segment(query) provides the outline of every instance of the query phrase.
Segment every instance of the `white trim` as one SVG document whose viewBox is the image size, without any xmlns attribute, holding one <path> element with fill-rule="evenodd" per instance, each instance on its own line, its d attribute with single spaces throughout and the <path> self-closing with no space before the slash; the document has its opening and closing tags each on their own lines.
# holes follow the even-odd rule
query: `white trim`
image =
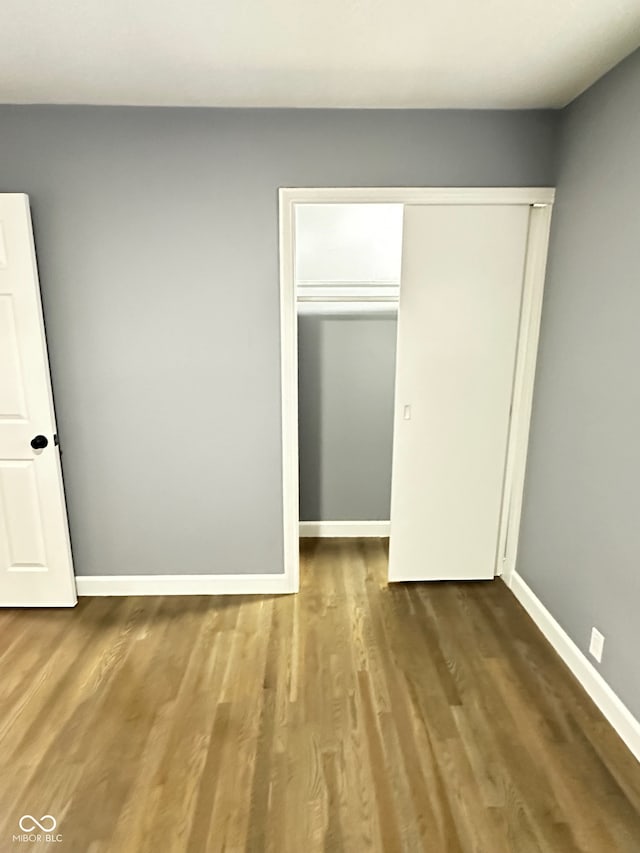
<svg viewBox="0 0 640 853">
<path fill-rule="evenodd" d="M 515 371 L 504 485 L 495 574 L 509 578 L 515 567 L 517 554 L 533 398 L 546 267 L 552 207 L 548 205 L 543 207 L 532 207 L 530 215 L 519 335 Z"/>
<path fill-rule="evenodd" d="M 288 205 L 295 203 L 387 203 L 412 204 L 539 204 L 544 205 L 553 203 L 555 196 L 555 189 L 551 187 L 456 187 L 452 188 L 440 187 L 382 187 L 350 188 L 280 188 L 280 200 Z"/>
<path fill-rule="evenodd" d="M 414 204 L 521 204 L 536 205 L 531 217 L 530 242 L 534 236 L 542 242 L 542 235 L 548 232 L 550 209 L 555 197 L 555 189 L 550 187 L 436 188 L 386 187 L 370 188 L 279 188 L 279 201 L 282 444 L 284 553 L 285 575 L 290 581 L 292 591 L 299 590 L 299 518 L 297 362 L 297 313 L 296 309 L 294 207 L 298 203 L 387 203 Z M 505 494 L 503 502 L 503 516 L 508 513 L 508 521 L 501 519 L 501 536 L 497 555 L 506 553 L 504 572 L 515 563 L 530 416 L 541 301 L 546 253 L 546 244 L 528 254 L 525 288 L 531 286 L 533 293 L 528 327 L 526 365 L 517 374 L 514 384 L 513 428 L 510 434 L 510 441 L 516 441 L 507 460 L 509 482 L 505 477 Z"/>
<path fill-rule="evenodd" d="M 3 611 L 9 608 L 17 609 L 50 608 L 68 608 L 75 607 L 77 603 L 77 594 L 76 585 L 74 581 L 74 587 L 73 591 L 74 595 L 73 601 L 70 602 L 68 598 L 61 599 L 44 599 L 30 602 L 26 604 L 22 601 L 9 599 L 5 600 L 3 599 L 0 607 Z"/>
<path fill-rule="evenodd" d="M 281 376 L 282 456 L 283 496 L 284 574 L 288 581 L 289 591 L 299 592 L 299 534 L 298 413 L 298 386 L 297 313 L 295 279 L 295 219 L 293 201 L 288 198 L 286 191 L 279 190 L 279 242 L 280 298 Z"/>
<path fill-rule="evenodd" d="M 359 537 L 388 537 L 390 533 L 390 521 L 300 521 L 299 526 L 299 536 L 307 538 Z"/>
<path fill-rule="evenodd" d="M 264 574 L 238 575 L 141 575 L 113 576 L 76 576 L 77 592 L 79 596 L 211 595 L 242 594 L 269 594 L 294 592 L 291 588 L 290 579 L 281 574 L 268 575 Z"/>
<path fill-rule="evenodd" d="M 508 586 L 552 646 L 562 659 L 638 761 L 640 761 L 640 722 L 635 718 L 597 670 L 549 612 L 518 573 L 513 571 Z"/>
</svg>

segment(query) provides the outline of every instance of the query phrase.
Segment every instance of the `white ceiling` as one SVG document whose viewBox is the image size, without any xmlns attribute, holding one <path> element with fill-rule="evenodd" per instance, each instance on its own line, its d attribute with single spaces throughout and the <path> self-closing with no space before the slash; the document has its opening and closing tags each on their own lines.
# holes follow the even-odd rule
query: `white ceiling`
<svg viewBox="0 0 640 853">
<path fill-rule="evenodd" d="M 640 0 L 207 0 L 2 0 L 0 7 L 0 103 L 58 103 L 323 107 L 526 108 L 563 106 L 640 44 Z"/>
</svg>

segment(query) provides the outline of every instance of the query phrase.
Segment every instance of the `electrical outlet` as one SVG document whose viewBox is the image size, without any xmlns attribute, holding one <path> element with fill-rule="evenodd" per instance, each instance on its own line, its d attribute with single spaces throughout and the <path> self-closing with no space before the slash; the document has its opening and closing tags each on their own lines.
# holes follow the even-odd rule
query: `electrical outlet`
<svg viewBox="0 0 640 853">
<path fill-rule="evenodd" d="M 600 663 L 602 659 L 603 650 L 605 638 L 594 626 L 591 632 L 591 638 L 589 648 L 590 654 Z"/>
</svg>

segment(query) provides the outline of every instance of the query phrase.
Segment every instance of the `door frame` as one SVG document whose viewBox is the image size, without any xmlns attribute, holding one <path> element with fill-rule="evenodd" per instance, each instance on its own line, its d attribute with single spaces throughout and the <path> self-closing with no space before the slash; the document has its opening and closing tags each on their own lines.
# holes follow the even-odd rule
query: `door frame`
<svg viewBox="0 0 640 853">
<path fill-rule="evenodd" d="M 405 205 L 528 205 L 532 207 L 528 233 L 521 309 L 500 523 L 496 554 L 495 574 L 509 580 L 516 562 L 535 374 L 551 215 L 556 191 L 551 187 L 435 188 L 406 187 L 344 188 L 279 188 L 279 249 L 281 372 L 282 460 L 284 567 L 287 591 L 299 591 L 299 480 L 297 311 L 295 281 L 295 205 L 302 203 L 397 203 Z"/>
</svg>

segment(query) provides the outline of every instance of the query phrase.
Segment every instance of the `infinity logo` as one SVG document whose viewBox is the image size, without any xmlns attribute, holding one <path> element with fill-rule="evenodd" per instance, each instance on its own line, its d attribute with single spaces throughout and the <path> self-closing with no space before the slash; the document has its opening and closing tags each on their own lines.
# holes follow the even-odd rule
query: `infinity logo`
<svg viewBox="0 0 640 853">
<path fill-rule="evenodd" d="M 42 832 L 49 833 L 54 831 L 57 825 L 56 819 L 50 815 L 44 815 L 38 820 L 30 815 L 25 815 L 20 818 L 19 825 L 22 831 L 26 833 L 31 833 L 34 829 L 39 828 Z"/>
</svg>

